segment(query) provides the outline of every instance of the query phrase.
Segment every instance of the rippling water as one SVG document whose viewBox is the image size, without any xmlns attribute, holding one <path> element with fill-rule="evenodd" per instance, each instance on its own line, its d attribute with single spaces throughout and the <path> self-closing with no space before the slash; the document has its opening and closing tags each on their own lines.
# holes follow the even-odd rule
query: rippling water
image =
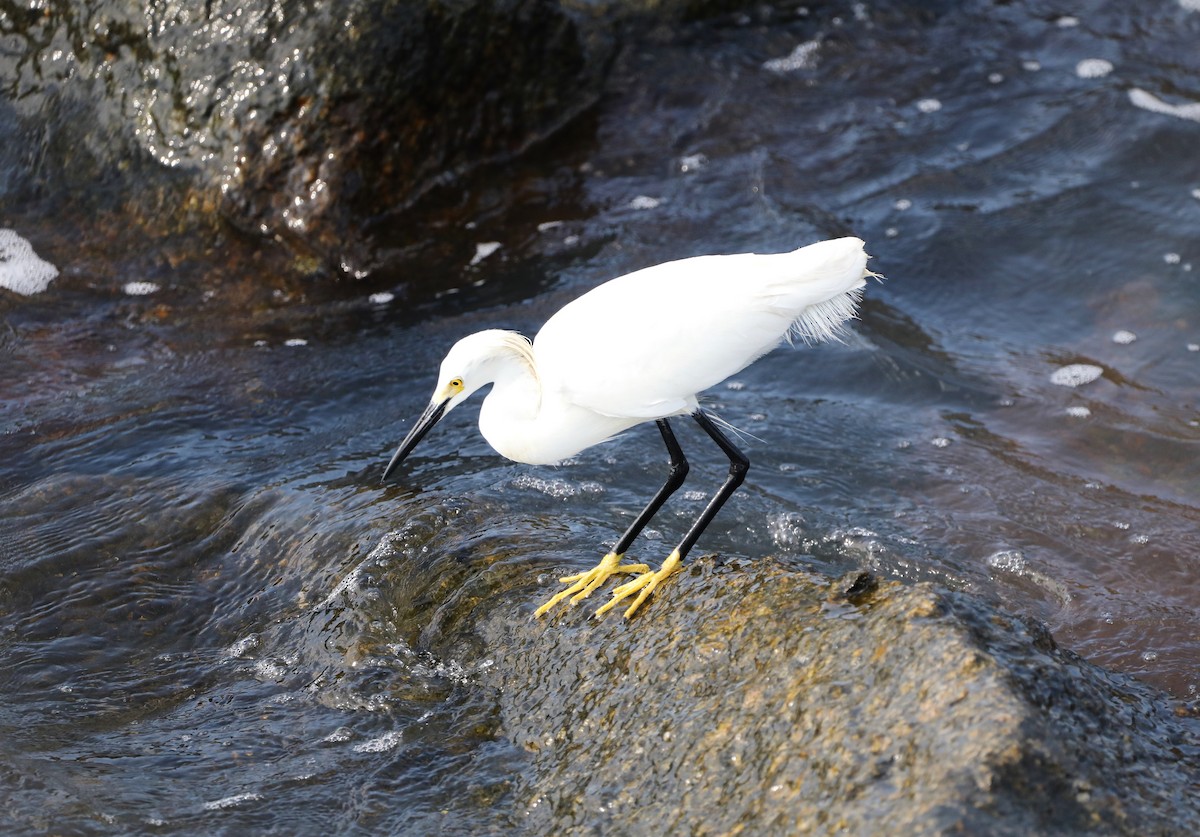
<svg viewBox="0 0 1200 837">
<path fill-rule="evenodd" d="M 752 474 L 697 549 L 835 573 L 857 566 L 1001 597 L 1011 609 L 1045 619 L 1062 646 L 1187 698 L 1200 688 L 1200 501 L 1200 204 L 1198 14 L 1185 3 L 1115 4 L 1070 19 L 1045 3 L 951 4 L 933 11 L 855 3 L 699 24 L 624 52 L 605 100 L 588 122 L 522 163 L 474 182 L 472 227 L 425 226 L 381 231 L 415 253 L 402 272 L 352 286 L 291 288 L 243 306 L 232 282 L 207 295 L 195 277 L 221 273 L 221 264 L 131 276 L 70 247 L 71 231 L 2 218 L 62 272 L 42 295 L 0 297 L 0 418 L 0 754 L 0 790 L 14 826 L 30 831 L 245 830 L 481 831 L 515 824 L 502 805 L 525 758 L 500 730 L 494 697 L 480 683 L 490 655 L 471 628 L 484 607 L 527 618 L 562 567 L 587 568 L 662 479 L 664 453 L 654 430 L 636 431 L 554 469 L 516 466 L 491 453 L 464 407 L 424 442 L 394 485 L 379 486 L 382 464 L 426 400 L 442 353 L 461 334 L 495 324 L 533 332 L 559 305 L 604 279 L 651 263 L 706 252 L 787 249 L 817 237 L 862 235 L 887 281 L 869 288 L 861 322 L 847 344 L 777 352 L 710 394 L 709 407 L 746 432 Z M 646 559 L 664 555 L 725 470 L 690 427 L 681 432 L 694 474 L 642 543 Z M 271 288 L 270 276 L 236 278 Z"/>
</svg>

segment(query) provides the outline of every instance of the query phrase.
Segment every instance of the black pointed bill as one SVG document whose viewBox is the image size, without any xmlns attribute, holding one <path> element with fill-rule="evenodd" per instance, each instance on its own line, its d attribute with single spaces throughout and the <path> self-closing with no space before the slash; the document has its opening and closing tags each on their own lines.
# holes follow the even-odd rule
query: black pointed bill
<svg viewBox="0 0 1200 837">
<path fill-rule="evenodd" d="M 391 459 L 382 476 L 382 481 L 386 481 L 394 470 L 408 455 L 428 432 L 443 416 L 451 399 L 446 399 L 440 402 L 434 402 L 429 405 L 413 426 Z"/>
</svg>

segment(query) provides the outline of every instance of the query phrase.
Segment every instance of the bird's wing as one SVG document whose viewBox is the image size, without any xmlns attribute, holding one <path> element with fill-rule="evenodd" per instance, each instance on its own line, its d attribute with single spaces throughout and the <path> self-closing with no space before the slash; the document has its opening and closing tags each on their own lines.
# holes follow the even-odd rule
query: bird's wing
<svg viewBox="0 0 1200 837">
<path fill-rule="evenodd" d="M 568 401 L 606 415 L 652 419 L 696 410 L 696 394 L 732 376 L 777 345 L 790 330 L 827 300 L 853 292 L 863 284 L 865 257 L 858 239 L 838 239 L 783 254 L 704 256 L 657 265 L 611 280 L 565 306 L 545 324 L 533 343 L 536 366 L 544 387 Z"/>
<path fill-rule="evenodd" d="M 565 399 L 603 414 L 647 418 L 667 416 L 695 410 L 695 395 L 732 375 L 777 344 L 790 322 L 762 306 L 748 305 L 743 294 L 723 294 L 708 275 L 678 261 L 614 279 L 564 307 L 539 331 L 533 348 L 542 385 L 557 390 Z"/>
</svg>

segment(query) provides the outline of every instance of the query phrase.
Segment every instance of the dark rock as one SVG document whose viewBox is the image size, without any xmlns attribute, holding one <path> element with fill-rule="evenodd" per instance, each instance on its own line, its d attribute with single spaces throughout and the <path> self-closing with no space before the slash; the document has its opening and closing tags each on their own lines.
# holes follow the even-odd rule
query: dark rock
<svg viewBox="0 0 1200 837">
<path fill-rule="evenodd" d="M 663 19 L 737 4 L 694 1 L 575 4 L 544 0 L 365 0 L 333 5 L 305 0 L 247 3 L 169 0 L 133 7 L 118 3 L 58 3 L 39 9 L 0 5 L 0 139 L 0 211 L 27 216 L 29 202 L 44 201 L 43 212 L 97 213 L 97 205 L 80 206 L 77 183 L 88 182 L 85 201 L 111 205 L 120 220 L 156 232 L 220 215 L 242 230 L 283 239 L 297 252 L 343 273 L 358 274 L 373 262 L 369 222 L 410 205 L 433 187 L 484 163 L 508 159 L 559 129 L 596 101 L 624 20 Z"/>
<path fill-rule="evenodd" d="M 1169 699 L 1132 679 L 1106 672 L 1054 646 L 1043 627 L 1003 613 L 975 596 L 886 582 L 855 606 L 821 580 L 765 563 L 721 567 L 703 559 L 678 576 L 632 621 L 590 618 L 593 607 L 575 609 L 542 622 L 493 613 L 482 630 L 497 664 L 488 669 L 502 697 L 502 733 L 529 751 L 532 763 L 517 787 L 518 812 L 533 833 L 895 833 L 1038 834 L 1053 833 L 1182 834 L 1200 831 L 1200 732 L 1194 719 L 1178 717 Z"/>
</svg>

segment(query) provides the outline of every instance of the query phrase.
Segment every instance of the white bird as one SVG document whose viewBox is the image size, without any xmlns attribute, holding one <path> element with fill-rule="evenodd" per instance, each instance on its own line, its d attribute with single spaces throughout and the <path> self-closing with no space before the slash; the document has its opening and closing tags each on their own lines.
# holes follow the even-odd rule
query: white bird
<svg viewBox="0 0 1200 837">
<path fill-rule="evenodd" d="M 514 461 L 532 464 L 557 463 L 641 423 L 656 420 L 671 459 L 667 481 L 606 556 L 592 570 L 560 579 L 568 586 L 535 611 L 539 617 L 569 595 L 573 604 L 590 595 L 613 574 L 633 574 L 635 578 L 613 589 L 613 598 L 596 612 L 597 617 L 636 592 L 638 596 L 624 613 L 629 618 L 664 579 L 672 575 L 719 509 L 743 481 L 750 463 L 699 406 L 698 394 L 742 370 L 787 338 L 812 343 L 838 337 L 855 312 L 869 271 L 862 240 L 850 237 L 813 243 L 788 253 L 698 256 L 653 266 L 613 279 L 569 303 L 548 320 L 532 342 L 514 331 L 486 330 L 462 338 L 446 354 L 431 403 L 411 429 L 384 471 L 384 481 L 442 417 L 481 387 L 493 384 L 480 409 L 479 427 L 495 451 Z M 671 494 L 683 484 L 689 467 L 667 419 L 689 414 L 731 461 L 728 477 L 674 551 L 656 572 L 644 564 L 622 564 L 624 553 Z"/>
</svg>

